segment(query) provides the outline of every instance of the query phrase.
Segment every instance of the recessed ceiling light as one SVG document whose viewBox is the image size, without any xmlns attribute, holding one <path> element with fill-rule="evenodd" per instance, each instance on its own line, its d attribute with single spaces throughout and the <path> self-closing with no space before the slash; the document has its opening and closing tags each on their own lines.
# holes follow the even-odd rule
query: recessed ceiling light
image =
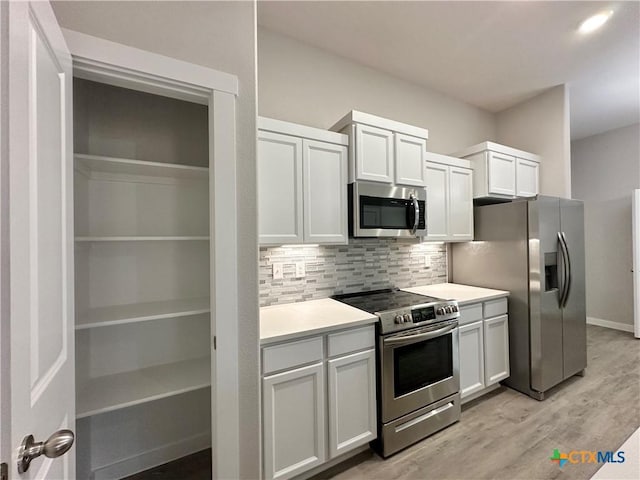
<svg viewBox="0 0 640 480">
<path fill-rule="evenodd" d="M 581 23 L 579 30 L 580 33 L 585 34 L 591 33 L 601 27 L 610 17 L 614 12 L 611 10 L 607 10 L 599 13 L 590 17 Z"/>
</svg>

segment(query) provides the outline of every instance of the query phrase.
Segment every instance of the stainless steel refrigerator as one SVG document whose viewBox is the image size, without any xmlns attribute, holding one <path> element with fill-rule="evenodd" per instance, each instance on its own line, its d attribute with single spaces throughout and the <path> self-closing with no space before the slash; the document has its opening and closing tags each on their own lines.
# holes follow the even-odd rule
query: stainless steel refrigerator
<svg viewBox="0 0 640 480">
<path fill-rule="evenodd" d="M 586 363 L 585 251 L 584 246 L 584 209 L 581 201 L 539 196 L 534 199 L 474 207 L 475 241 L 452 246 L 451 272 L 453 282 L 511 291 L 508 303 L 509 323 L 510 377 L 502 383 L 539 400 L 543 400 L 547 391 L 575 374 L 583 375 Z"/>
</svg>

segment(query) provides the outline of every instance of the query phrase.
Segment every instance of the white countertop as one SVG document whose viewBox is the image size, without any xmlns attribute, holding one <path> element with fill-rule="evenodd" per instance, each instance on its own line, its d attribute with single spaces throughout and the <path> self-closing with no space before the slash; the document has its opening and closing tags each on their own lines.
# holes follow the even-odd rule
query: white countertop
<svg viewBox="0 0 640 480">
<path fill-rule="evenodd" d="M 506 291 L 491 289 L 451 283 L 443 283 L 431 285 L 401 289 L 409 292 L 419 294 L 431 296 L 444 299 L 457 300 L 461 305 L 499 298 L 510 295 L 510 292 Z"/>
<path fill-rule="evenodd" d="M 332 299 L 327 298 L 317 300 L 264 307 L 260 308 L 260 341 L 261 345 L 317 334 L 321 334 L 328 331 L 376 323 L 378 319 L 376 316 Z"/>
</svg>

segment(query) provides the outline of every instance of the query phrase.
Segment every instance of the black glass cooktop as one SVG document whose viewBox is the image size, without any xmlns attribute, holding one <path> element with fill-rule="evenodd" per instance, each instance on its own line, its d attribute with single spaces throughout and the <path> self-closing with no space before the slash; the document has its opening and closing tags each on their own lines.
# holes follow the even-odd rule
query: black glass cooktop
<svg viewBox="0 0 640 480">
<path fill-rule="evenodd" d="M 331 297 L 334 299 L 370 313 L 382 312 L 386 311 L 399 309 L 432 302 L 441 301 L 441 299 L 413 293 L 402 291 L 398 289 L 385 289 L 358 293 L 337 295 Z"/>
</svg>

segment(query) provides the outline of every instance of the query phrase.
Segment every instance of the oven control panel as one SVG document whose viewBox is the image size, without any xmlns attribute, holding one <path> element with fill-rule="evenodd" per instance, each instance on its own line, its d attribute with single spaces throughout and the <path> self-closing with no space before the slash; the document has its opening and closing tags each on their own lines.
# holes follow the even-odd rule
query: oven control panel
<svg viewBox="0 0 640 480">
<path fill-rule="evenodd" d="M 391 332 L 404 330 L 418 326 L 425 325 L 458 318 L 460 316 L 458 303 L 455 301 L 444 301 L 440 302 L 413 306 L 414 307 L 400 309 L 378 313 L 380 320 L 380 326 L 383 334 Z"/>
</svg>

